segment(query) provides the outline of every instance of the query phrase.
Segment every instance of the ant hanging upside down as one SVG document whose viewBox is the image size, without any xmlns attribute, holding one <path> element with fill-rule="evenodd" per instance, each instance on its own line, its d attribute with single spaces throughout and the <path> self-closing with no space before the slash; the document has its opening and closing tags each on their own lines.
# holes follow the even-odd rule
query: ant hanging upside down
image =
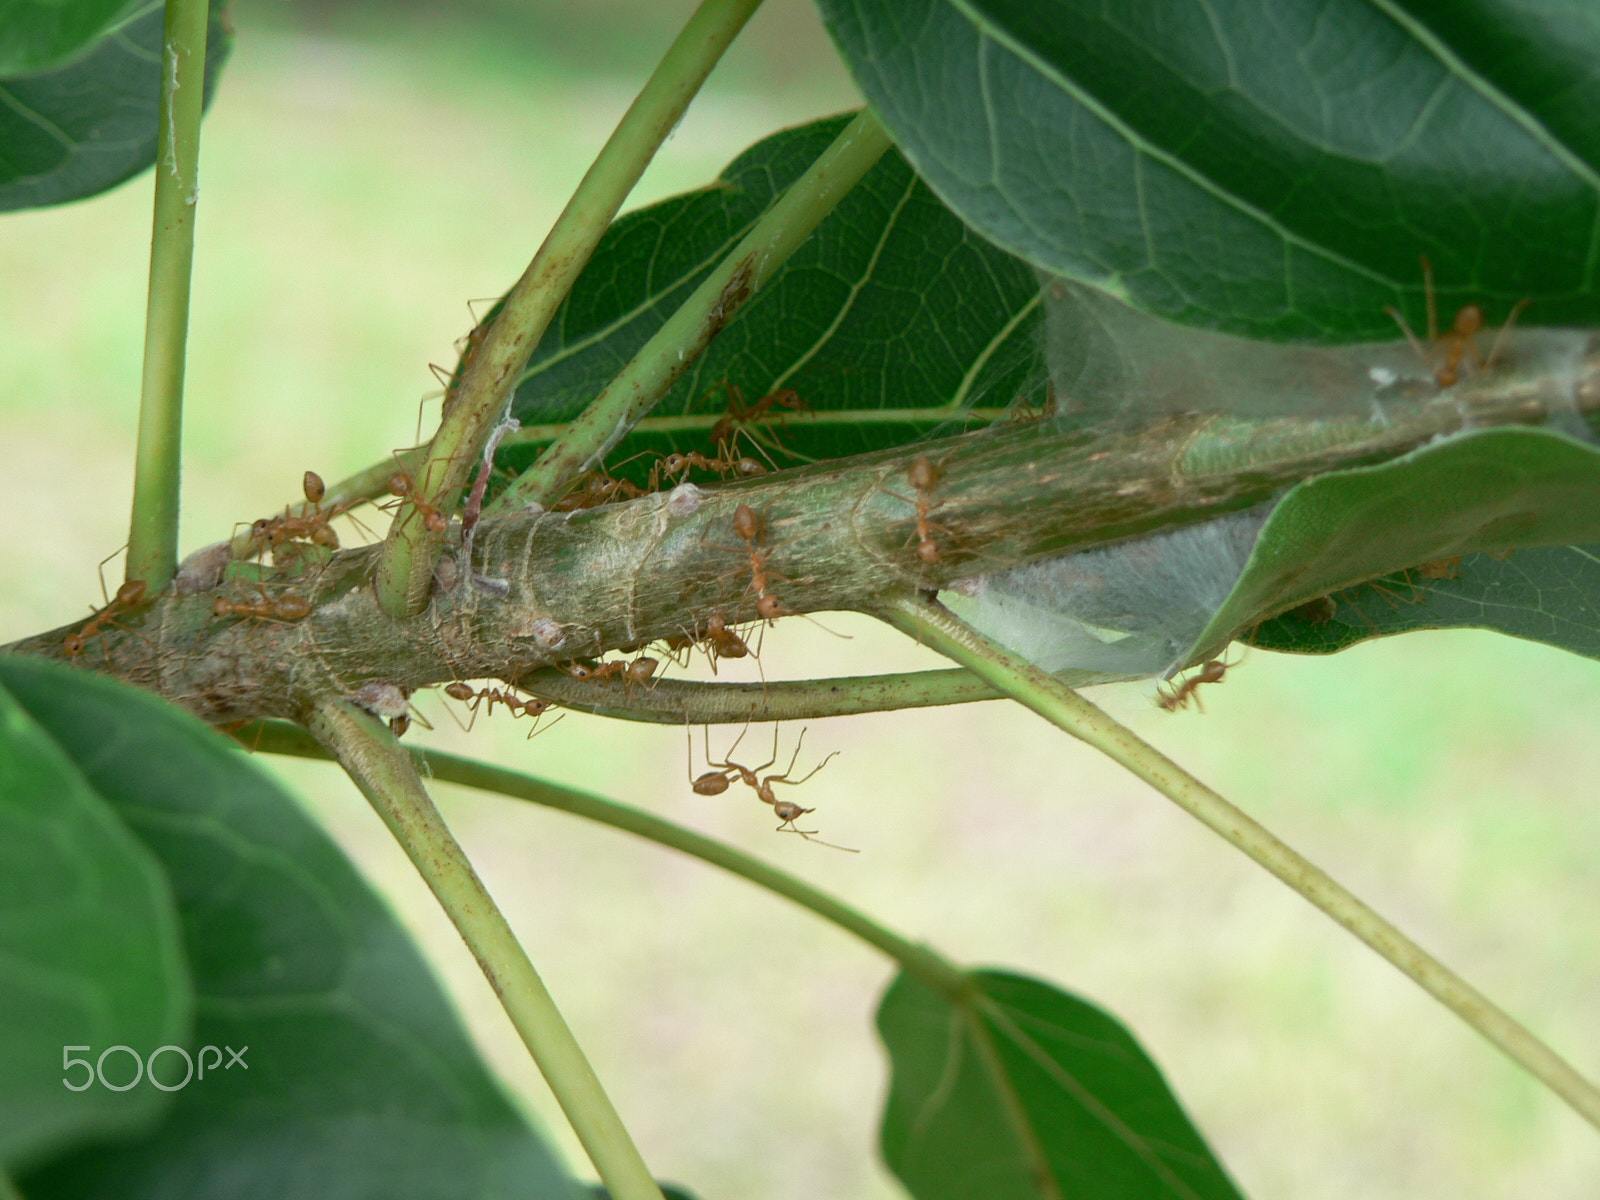
<svg viewBox="0 0 1600 1200">
<path fill-rule="evenodd" d="M 831 752 L 806 775 L 798 779 L 791 779 L 806 731 L 802 729 L 789 765 L 784 772 L 760 776 L 761 772 L 776 764 L 778 752 L 778 727 L 774 724 L 774 751 L 767 762 L 753 768 L 732 761 L 731 756 L 748 730 L 748 724 L 731 746 L 724 761 L 711 760 L 709 748 L 709 728 L 706 729 L 706 761 L 711 770 L 690 779 L 692 789 L 699 795 L 711 796 L 725 793 L 733 780 L 738 779 L 754 790 L 761 801 L 771 806 L 781 822 L 776 831 L 796 833 L 807 841 L 854 853 L 858 850 L 822 841 L 812 836 L 819 831 L 800 830 L 796 823 L 799 818 L 814 811 L 791 801 L 778 799 L 773 788 L 774 783 L 796 786 L 804 783 L 820 771 L 839 751 Z M 686 724 L 686 731 L 692 772 L 692 739 Z"/>
</svg>

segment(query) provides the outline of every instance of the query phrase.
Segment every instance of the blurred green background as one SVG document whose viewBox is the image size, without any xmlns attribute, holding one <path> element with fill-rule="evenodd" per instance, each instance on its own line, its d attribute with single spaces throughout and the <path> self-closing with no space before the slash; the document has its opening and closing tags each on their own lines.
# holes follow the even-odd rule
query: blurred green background
<svg viewBox="0 0 1600 1200">
<path fill-rule="evenodd" d="M 1154 794 L 1026 713 L 1000 704 L 812 723 L 802 761 L 842 752 L 801 794 L 824 837 L 863 851 L 850 856 L 773 833 L 771 814 L 737 791 L 709 799 L 689 792 L 683 732 L 570 716 L 531 743 L 503 715 L 464 737 L 425 699 L 436 742 L 648 807 L 767 856 L 958 959 L 1023 969 L 1077 990 L 1123 1017 L 1144 1041 L 1247 1192 L 1257 1200 L 1456 1196 L 1592 1200 L 1600 1174 L 1600 1137 L 1347 935 Z M 334 6 L 240 0 L 237 46 L 204 133 L 190 368 L 183 547 L 188 550 L 292 499 L 307 467 L 331 480 L 413 442 L 418 402 L 472 320 L 465 301 L 499 294 L 520 271 L 578 177 L 690 6 L 680 0 Z M 1371 644 L 1326 661 L 1251 653 L 1195 714 L 1158 712 L 1150 685 L 1100 689 L 1096 699 L 1342 879 L 1532 1026 L 1590 1076 L 1600 1075 L 1600 818 L 1592 802 L 1600 766 L 1600 664 L 1487 634 L 1452 631 Z M 869 1021 L 889 971 L 877 954 L 780 902 L 671 852 L 508 801 L 440 788 L 445 811 L 520 932 L 656 1171 L 711 1199 L 898 1196 L 873 1150 L 885 1068 Z M 146 175 L 111 194 L 64 209 L 0 217 L 0 440 L 9 519 L 0 524 L 0 641 L 62 623 L 100 600 L 95 564 L 125 540 L 151 199 Z M 859 102 L 810 8 L 799 0 L 769 0 L 640 187 L 635 204 L 697 185 L 762 134 Z M 587 1166 L 469 956 L 351 785 L 327 767 L 262 760 L 330 827 L 425 943 L 495 1069 L 586 1175 Z M 825 617 L 829 630 L 790 620 L 767 635 L 761 662 L 768 678 L 934 666 L 931 655 L 854 617 Z"/>
</svg>

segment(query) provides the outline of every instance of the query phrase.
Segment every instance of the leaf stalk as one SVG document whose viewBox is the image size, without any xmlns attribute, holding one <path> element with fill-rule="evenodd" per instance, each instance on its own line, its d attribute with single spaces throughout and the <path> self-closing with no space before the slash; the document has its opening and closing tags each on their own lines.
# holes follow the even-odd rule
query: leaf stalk
<svg viewBox="0 0 1600 1200">
<path fill-rule="evenodd" d="M 904 594 L 883 607 L 879 614 L 886 622 L 963 665 L 1066 732 L 1092 746 L 1155 788 L 1346 928 L 1563 1099 L 1584 1119 L 1600 1129 L 1600 1091 L 1537 1037 L 1331 877 L 1225 799 L 1069 687 L 971 628 L 935 600 Z"/>
<path fill-rule="evenodd" d="M 442 545 L 442 534 L 427 527 L 427 513 L 451 514 L 491 430 L 505 414 L 516 379 L 618 210 L 729 44 L 757 8 L 761 0 L 702 0 L 591 166 L 521 278 L 515 283 L 461 378 L 455 398 L 414 477 L 414 502 L 403 505 L 389 532 L 376 581 L 381 608 L 392 617 L 415 615 L 426 606 L 429 582 Z"/>
<path fill-rule="evenodd" d="M 198 186 L 198 161 L 209 17 L 207 0 L 166 0 L 152 237 L 134 486 L 125 579 L 144 581 L 149 595 L 163 591 L 176 573 L 180 491 L 182 405 Z"/>
<path fill-rule="evenodd" d="M 345 700 L 326 700 L 314 707 L 307 727 L 344 767 L 404 849 L 467 944 L 535 1060 L 611 1195 L 622 1200 L 662 1200 L 660 1191 L 583 1052 L 504 917 L 428 795 L 410 755 L 378 721 Z"/>
</svg>

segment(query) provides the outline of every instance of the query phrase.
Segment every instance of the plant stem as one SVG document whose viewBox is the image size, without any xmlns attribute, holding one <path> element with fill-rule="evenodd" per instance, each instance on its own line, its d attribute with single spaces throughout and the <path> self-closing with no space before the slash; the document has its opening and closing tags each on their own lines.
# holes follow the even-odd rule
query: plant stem
<svg viewBox="0 0 1600 1200">
<path fill-rule="evenodd" d="M 445 414 L 415 480 L 416 495 L 430 510 L 451 513 L 492 429 L 504 415 L 517 377 L 620 207 L 729 44 L 757 8 L 761 0 L 702 0 L 595 160 L 521 278 L 507 294 L 502 307 L 464 371 L 449 412 Z M 382 610 L 392 616 L 413 615 L 423 609 L 442 536 L 426 529 L 422 507 L 406 503 L 390 530 L 376 580 Z"/>
<path fill-rule="evenodd" d="M 182 402 L 194 237 L 200 127 L 203 106 L 208 22 L 208 0 L 166 0 L 153 223 L 134 489 L 126 570 L 127 580 L 143 580 L 151 596 L 165 589 L 176 572 L 180 489 Z"/>
<path fill-rule="evenodd" d="M 1345 927 L 1561 1097 L 1588 1122 L 1600 1129 L 1600 1091 L 1539 1039 L 1332 878 L 1233 805 L 1064 684 L 975 631 L 936 601 L 905 595 L 887 604 L 879 613 L 883 620 L 957 661 L 1066 732 L 1091 745 L 1157 789 Z"/>
<path fill-rule="evenodd" d="M 789 874 L 733 848 L 654 815 L 577 790 L 452 754 L 412 747 L 409 752 L 435 780 L 480 789 L 542 805 L 617 828 L 691 855 L 780 895 L 879 949 L 924 983 L 965 1004 L 971 988 L 963 971 L 928 947 L 906 940 L 872 921 L 866 915 Z M 239 730 L 233 735 L 242 745 L 266 752 L 313 758 L 327 758 L 327 751 L 300 727 L 287 722 L 263 721 Z"/>
<path fill-rule="evenodd" d="M 799 720 L 955 704 L 1003 698 L 993 687 L 961 668 L 880 675 L 750 683 L 722 683 L 666 679 L 615 697 L 556 668 L 545 668 L 517 682 L 520 689 L 554 701 L 564 707 L 612 718 L 667 725 L 756 723 Z"/>
<path fill-rule="evenodd" d="M 466 942 L 538 1065 L 611 1195 L 619 1200 L 663 1200 L 659 1190 L 577 1042 L 509 926 L 431 800 L 408 753 L 380 723 L 345 700 L 325 700 L 317 706 L 308 724 L 312 734 L 334 754 L 396 837 Z"/>
<path fill-rule="evenodd" d="M 770 278 L 891 145 L 889 136 L 870 109 L 863 110 L 659 329 L 588 408 L 541 455 L 490 507 L 496 512 L 533 503 L 548 505 L 561 487 L 600 458 L 638 422 L 692 364 L 735 314 Z"/>
</svg>

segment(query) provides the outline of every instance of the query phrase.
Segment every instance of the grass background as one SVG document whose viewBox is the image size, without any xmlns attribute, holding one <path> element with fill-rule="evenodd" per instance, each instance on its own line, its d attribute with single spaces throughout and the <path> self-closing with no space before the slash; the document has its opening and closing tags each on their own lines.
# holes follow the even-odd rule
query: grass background
<svg viewBox="0 0 1600 1200">
<path fill-rule="evenodd" d="M 835 748 L 841 755 L 799 793 L 826 838 L 863 850 L 850 856 L 773 834 L 770 814 L 736 791 L 710 799 L 689 792 L 683 733 L 572 716 L 531 743 L 503 716 L 462 737 L 432 705 L 433 741 L 650 808 L 768 856 L 958 960 L 1023 969 L 1079 991 L 1115 1012 L 1139 1034 L 1243 1186 L 1255 1200 L 1455 1196 L 1591 1200 L 1600 1171 L 1600 1138 L 1354 940 L 1146 789 L 1024 712 L 1000 704 L 812 723 L 801 767 Z M 606 0 L 568 9 L 485 1 L 448 24 L 430 9 L 310 6 L 240 0 L 237 48 L 204 133 L 186 437 L 185 551 L 292 499 L 308 466 L 332 480 L 412 441 L 428 369 L 472 323 L 464 301 L 499 294 L 517 274 L 688 6 Z M 1098 700 L 1362 894 L 1594 1075 L 1600 1075 L 1600 819 L 1593 802 L 1600 765 L 1600 664 L 1487 634 L 1454 631 L 1392 639 L 1321 661 L 1254 653 L 1205 697 L 1206 714 L 1158 712 L 1149 686 L 1100 689 Z M 632 839 L 508 801 L 441 788 L 441 804 L 529 948 L 658 1174 L 717 1198 L 890 1197 L 900 1190 L 875 1162 L 875 1122 L 886 1079 L 870 1018 L 889 972 L 876 953 L 732 878 Z M 8 520 L 0 523 L 0 641 L 61 623 L 99 599 L 95 563 L 126 538 L 150 208 L 148 176 L 84 204 L 0 218 L 0 440 Z M 808 5 L 770 0 L 640 186 L 635 204 L 697 185 L 764 133 L 857 102 Z M 344 779 L 325 767 L 262 760 L 326 823 L 424 942 L 494 1068 L 585 1174 L 587 1166 L 469 957 L 385 832 Z M 856 618 L 825 618 L 847 641 L 795 620 L 768 634 L 761 662 L 768 677 L 909 669 L 933 656 Z"/>
</svg>

